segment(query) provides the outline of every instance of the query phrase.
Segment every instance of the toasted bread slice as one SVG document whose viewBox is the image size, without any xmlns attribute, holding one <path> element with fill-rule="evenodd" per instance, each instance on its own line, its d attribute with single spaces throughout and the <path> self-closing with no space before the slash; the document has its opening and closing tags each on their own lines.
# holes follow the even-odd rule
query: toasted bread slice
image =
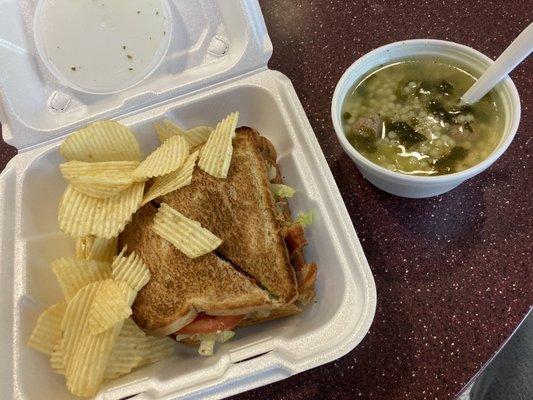
<svg viewBox="0 0 533 400">
<path fill-rule="evenodd" d="M 131 223 L 127 225 L 119 240 L 120 249 L 127 245 L 127 251 L 136 251 L 151 270 L 151 278 L 147 285 L 140 291 L 132 307 L 134 319 L 141 328 L 153 334 L 163 336 L 175 332 L 192 321 L 200 311 L 212 315 L 243 315 L 262 308 L 270 308 L 272 303 L 267 292 L 258 287 L 246 276 L 233 268 L 231 264 L 211 253 L 194 259 L 190 259 L 168 242 L 156 234 L 151 228 L 152 222 L 158 208 L 149 203 L 135 213 Z"/>
<path fill-rule="evenodd" d="M 238 128 L 233 143 L 233 155 L 227 179 L 216 179 L 196 167 L 191 185 L 161 197 L 157 200 L 166 203 L 189 218 L 198 221 L 207 229 L 223 240 L 222 245 L 216 250 L 217 254 L 254 279 L 270 292 L 281 304 L 289 304 L 297 298 L 298 287 L 294 269 L 291 265 L 283 235 L 283 227 L 279 221 L 270 187 L 269 168 L 274 167 L 280 175 L 275 162 L 276 155 L 272 144 L 251 128 Z"/>
</svg>

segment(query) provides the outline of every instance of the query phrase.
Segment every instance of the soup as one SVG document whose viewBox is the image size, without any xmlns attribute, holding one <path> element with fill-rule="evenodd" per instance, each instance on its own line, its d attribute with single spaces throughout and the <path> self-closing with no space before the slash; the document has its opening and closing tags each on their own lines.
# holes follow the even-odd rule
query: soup
<svg viewBox="0 0 533 400">
<path fill-rule="evenodd" d="M 437 59 L 423 58 L 394 63 L 380 67 L 354 86 L 344 101 L 342 119 L 345 134 L 352 146 L 365 157 L 375 163 L 390 170 L 413 175 L 441 175 L 462 171 L 482 161 L 496 148 L 502 136 L 503 122 L 500 105 L 492 91 L 474 105 L 461 104 L 460 97 L 476 80 L 469 72 Z"/>
</svg>

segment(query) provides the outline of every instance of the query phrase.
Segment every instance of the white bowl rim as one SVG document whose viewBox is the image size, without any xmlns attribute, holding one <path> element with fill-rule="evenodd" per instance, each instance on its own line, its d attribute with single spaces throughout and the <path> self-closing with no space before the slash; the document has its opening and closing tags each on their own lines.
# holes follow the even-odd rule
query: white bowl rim
<svg viewBox="0 0 533 400">
<path fill-rule="evenodd" d="M 342 84 L 347 81 L 351 71 L 366 60 L 378 54 L 399 46 L 417 46 L 423 44 L 429 48 L 434 45 L 453 47 L 469 53 L 490 64 L 494 62 L 491 58 L 472 48 L 455 42 L 433 39 L 410 39 L 391 43 L 372 50 L 356 60 L 344 73 L 336 85 L 332 100 L 331 111 L 335 133 L 343 148 L 349 155 L 367 168 L 373 170 L 392 181 L 402 181 L 408 183 L 426 185 L 447 183 L 452 181 L 461 182 L 480 173 L 496 161 L 510 145 L 517 131 L 520 122 L 521 108 L 519 94 L 511 78 L 507 76 L 500 82 L 502 90 L 508 91 L 511 101 L 511 126 L 504 132 L 505 138 L 493 151 L 489 156 L 479 163 L 462 171 L 444 175 L 430 176 L 409 175 L 384 168 L 366 158 L 351 145 L 346 137 L 339 118 L 336 113 L 341 111 L 344 98 L 340 99 L 340 92 Z M 366 71 L 371 71 L 374 66 Z"/>
</svg>

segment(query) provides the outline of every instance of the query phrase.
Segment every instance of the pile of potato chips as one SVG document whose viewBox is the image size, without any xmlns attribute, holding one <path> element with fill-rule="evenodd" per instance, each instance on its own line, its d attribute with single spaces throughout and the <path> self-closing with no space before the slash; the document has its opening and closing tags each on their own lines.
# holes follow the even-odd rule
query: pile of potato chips
<svg viewBox="0 0 533 400">
<path fill-rule="evenodd" d="M 94 396 L 102 383 L 128 373 L 134 368 L 163 359 L 173 351 L 174 341 L 169 338 L 158 338 L 148 336 L 129 318 L 132 312 L 131 307 L 137 293 L 150 279 L 150 271 L 134 251 L 126 258 L 123 252 L 116 257 L 109 249 L 116 248 L 116 239 L 105 239 L 102 244 L 98 238 L 90 241 L 79 239 L 77 245 L 81 258 L 61 258 L 52 262 L 52 269 L 56 276 L 64 296 L 64 301 L 48 308 L 40 316 L 28 342 L 29 346 L 50 356 L 50 363 L 55 372 L 65 375 L 67 386 L 71 393 L 80 396 Z"/>
<path fill-rule="evenodd" d="M 102 383 L 128 373 L 133 369 L 165 358 L 172 352 L 174 341 L 169 338 L 159 338 L 146 335 L 131 318 L 131 308 L 137 293 L 150 280 L 150 271 L 135 251 L 125 257 L 125 248 L 117 255 L 118 236 L 140 207 L 156 198 L 190 184 L 195 165 L 216 178 L 226 179 L 233 151 L 232 144 L 239 113 L 232 113 L 214 128 L 199 126 L 186 131 L 169 121 L 155 126 L 161 145 L 142 161 L 138 141 L 129 129 L 114 121 L 100 121 L 73 133 L 62 144 L 59 151 L 67 161 L 60 165 L 61 173 L 69 184 L 60 201 L 58 218 L 61 230 L 76 239 L 76 257 L 59 258 L 50 264 L 64 295 L 64 301 L 48 308 L 40 316 L 28 342 L 29 346 L 48 355 L 54 371 L 65 376 L 70 393 L 81 396 L 94 396 Z M 221 240 L 194 221 L 179 213 L 163 203 L 154 220 L 153 230 L 191 258 L 210 252 L 220 245 Z M 145 193 L 145 182 L 151 179 L 153 183 Z"/>
<path fill-rule="evenodd" d="M 203 125 L 185 132 L 168 120 L 163 124 L 156 124 L 156 131 L 162 143 L 141 163 L 139 146 L 132 132 L 125 127 L 113 121 L 102 121 L 93 124 L 72 134 L 61 144 L 60 151 L 67 162 L 60 165 L 60 170 L 69 184 L 60 202 L 59 211 L 59 226 L 66 234 L 76 237 L 92 236 L 108 239 L 118 236 L 138 208 L 156 198 L 190 184 L 197 159 L 199 168 L 218 178 L 226 178 L 231 160 L 232 152 L 232 144 L 239 113 L 232 113 L 220 122 L 214 130 Z M 153 179 L 153 183 L 148 191 L 144 193 L 145 182 L 149 179 Z"/>
</svg>

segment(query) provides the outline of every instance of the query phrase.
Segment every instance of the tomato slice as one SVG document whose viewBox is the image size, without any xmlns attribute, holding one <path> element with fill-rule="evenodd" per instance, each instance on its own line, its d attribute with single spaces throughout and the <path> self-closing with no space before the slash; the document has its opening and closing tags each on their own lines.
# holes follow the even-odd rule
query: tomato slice
<svg viewBox="0 0 533 400">
<path fill-rule="evenodd" d="M 230 330 L 240 323 L 244 319 L 245 315 L 233 316 L 212 316 L 204 314 L 199 314 L 193 321 L 175 333 L 178 335 L 187 335 L 200 334 L 213 333 L 219 331 L 223 331 Z"/>
</svg>

